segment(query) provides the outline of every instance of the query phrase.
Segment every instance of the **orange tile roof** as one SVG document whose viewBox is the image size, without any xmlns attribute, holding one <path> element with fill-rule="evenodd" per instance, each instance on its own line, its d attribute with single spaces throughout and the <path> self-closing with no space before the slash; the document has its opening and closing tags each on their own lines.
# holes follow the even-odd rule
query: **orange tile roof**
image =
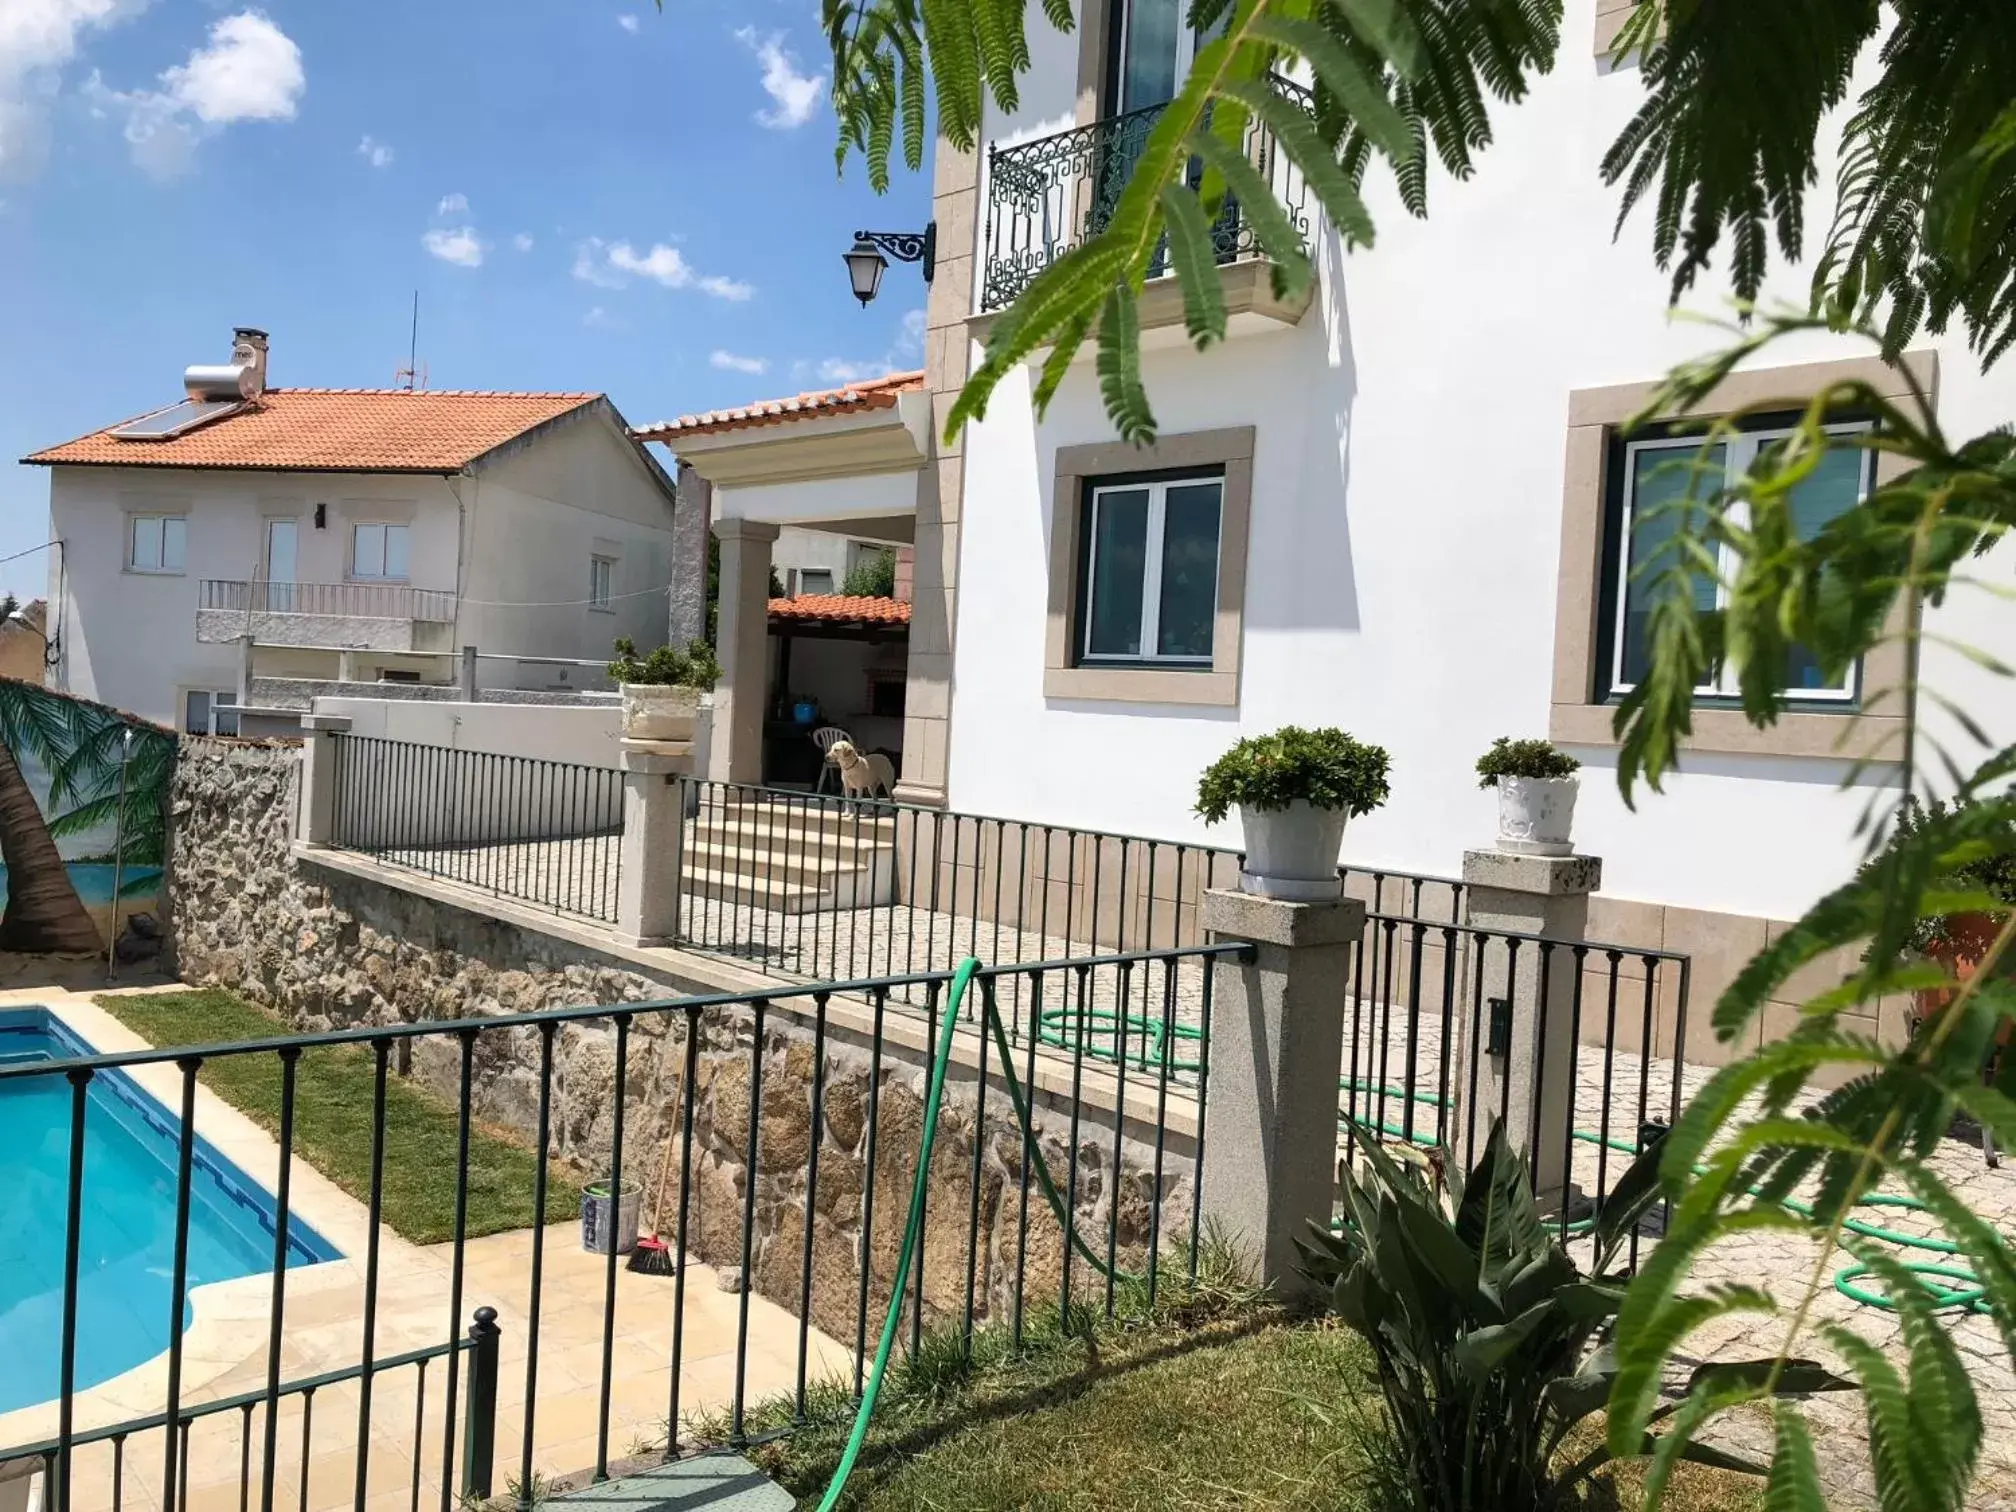
<svg viewBox="0 0 2016 1512">
<path fill-rule="evenodd" d="M 922 390 L 924 383 L 923 370 L 893 373 L 828 390 L 810 391 L 788 398 L 758 401 L 742 407 L 685 415 L 674 420 L 638 426 L 632 433 L 640 440 L 659 440 L 713 434 L 786 423 L 794 420 L 829 417 L 849 412 L 893 408 L 900 393 Z"/>
<path fill-rule="evenodd" d="M 793 598 L 778 598 L 769 600 L 769 615 L 772 620 L 811 622 L 858 622 L 907 625 L 911 618 L 911 602 L 892 598 L 833 595 L 803 595 Z"/>
<path fill-rule="evenodd" d="M 594 393 L 489 392 L 444 390 L 272 388 L 245 410 L 166 441 L 120 440 L 109 434 L 117 425 L 23 458 L 29 464 L 452 473 L 527 431 L 602 398 Z"/>
</svg>

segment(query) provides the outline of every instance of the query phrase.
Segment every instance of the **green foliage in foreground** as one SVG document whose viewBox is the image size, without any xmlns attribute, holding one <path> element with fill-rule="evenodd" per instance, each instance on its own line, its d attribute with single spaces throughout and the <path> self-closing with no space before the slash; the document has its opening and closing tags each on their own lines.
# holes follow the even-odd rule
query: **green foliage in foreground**
<svg viewBox="0 0 2016 1512">
<path fill-rule="evenodd" d="M 391 1071 L 387 1076 L 382 1218 L 398 1235 L 416 1244 L 440 1243 L 453 1238 L 459 1118 L 453 1104 Z M 376 1056 L 364 1047 L 330 1046 L 306 1049 L 297 1063 L 294 1126 L 294 1154 L 360 1201 L 369 1200 Z M 227 991 L 205 990 L 100 995 L 97 1003 L 157 1047 L 195 1046 L 277 1038 L 289 1034 L 287 1025 Z M 468 1173 L 466 1234 L 475 1237 L 528 1226 L 534 1217 L 534 1152 L 495 1130 L 471 1129 Z M 275 1054 L 248 1054 L 212 1059 L 199 1072 L 201 1082 L 265 1129 L 278 1133 L 283 1071 Z M 579 1186 L 564 1166 L 549 1165 L 547 1215 L 550 1222 L 571 1218 L 579 1212 Z"/>
<path fill-rule="evenodd" d="M 889 598 L 895 594 L 896 557 L 894 552 L 884 550 L 866 553 L 847 574 L 839 590 L 842 596 Z"/>
</svg>

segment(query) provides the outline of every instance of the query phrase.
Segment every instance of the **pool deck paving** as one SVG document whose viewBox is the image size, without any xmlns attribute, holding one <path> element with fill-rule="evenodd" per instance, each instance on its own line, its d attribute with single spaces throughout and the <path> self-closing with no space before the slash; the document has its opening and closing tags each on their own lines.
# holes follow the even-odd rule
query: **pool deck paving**
<svg viewBox="0 0 2016 1512">
<path fill-rule="evenodd" d="M 355 1505 L 359 1438 L 367 1439 L 365 1505 L 376 1512 L 451 1507 L 460 1485 L 442 1485 L 447 1359 L 381 1370 L 374 1379 L 368 1423 L 360 1436 L 361 1383 L 352 1379 L 284 1398 L 275 1416 L 271 1506 L 309 1512 Z M 465 1245 L 461 1303 L 451 1318 L 452 1245 L 416 1246 L 381 1228 L 374 1354 L 381 1360 L 464 1336 L 477 1307 L 496 1308 L 500 1355 L 493 1491 L 504 1495 L 519 1477 L 526 1416 L 525 1378 L 533 1231 L 524 1229 L 471 1240 Z M 607 1259 L 583 1252 L 572 1221 L 545 1229 L 532 1464 L 542 1477 L 577 1475 L 598 1463 Z M 344 1259 L 287 1270 L 279 1361 L 282 1384 L 355 1365 L 361 1359 L 369 1221 L 367 1207 L 301 1161 L 293 1162 L 289 1208 L 341 1251 Z M 671 1336 L 677 1280 L 631 1273 L 619 1261 L 609 1356 L 607 1455 L 612 1462 L 664 1442 L 671 1397 Z M 181 1400 L 191 1406 L 265 1389 L 269 1362 L 271 1277 L 262 1274 L 199 1288 L 190 1295 L 196 1318 L 183 1337 Z M 200 1418 L 189 1429 L 184 1512 L 270 1511 L 264 1489 L 264 1403 Z M 680 1415 L 724 1407 L 734 1399 L 742 1296 L 722 1290 L 715 1270 L 695 1262 L 685 1276 Z M 160 1512 L 166 1441 L 157 1427 L 76 1450 L 68 1512 Z M 743 1392 L 749 1403 L 794 1387 L 801 1325 L 789 1311 L 751 1295 Z M 274 1137 L 199 1083 L 196 1126 L 201 1135 L 270 1194 L 277 1188 L 280 1152 Z M 164 1354 L 75 1396 L 75 1429 L 82 1432 L 164 1412 L 169 1358 Z M 0 993 L 0 1008 L 45 1005 L 103 1054 L 150 1048 L 82 993 L 30 988 Z M 57 1402 L 0 1415 L 0 1445 L 25 1445 L 58 1435 Z M 812 1329 L 806 1367 L 812 1380 L 852 1370 L 852 1352 Z M 180 1073 L 164 1064 L 130 1068 L 132 1077 L 169 1109 L 180 1102 Z M 0 1510 L 7 1507 L 8 1474 L 35 1467 L 0 1465 Z M 459 1396 L 466 1401 L 469 1356 L 463 1355 Z M 462 1401 L 457 1401 L 454 1442 L 460 1450 Z"/>
</svg>

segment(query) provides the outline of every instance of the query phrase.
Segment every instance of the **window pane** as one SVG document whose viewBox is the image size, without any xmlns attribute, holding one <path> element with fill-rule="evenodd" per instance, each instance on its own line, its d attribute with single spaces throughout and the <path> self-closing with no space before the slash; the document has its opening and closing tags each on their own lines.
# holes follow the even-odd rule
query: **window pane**
<svg viewBox="0 0 2016 1512">
<path fill-rule="evenodd" d="M 227 713 L 213 708 L 216 735 L 235 737 L 240 733 L 239 715 L 235 711 Z M 217 695 L 217 702 L 223 702 L 225 695 Z"/>
<path fill-rule="evenodd" d="M 385 568 L 385 527 L 381 525 L 359 525 L 354 528 L 353 574 L 358 577 L 383 577 Z"/>
<path fill-rule="evenodd" d="M 186 519 L 179 517 L 169 517 L 160 522 L 162 540 L 160 564 L 164 570 L 183 571 L 186 561 Z"/>
<path fill-rule="evenodd" d="M 185 699 L 185 733 L 200 735 L 209 733 L 211 713 L 211 694 L 203 691 L 189 691 Z"/>
<path fill-rule="evenodd" d="M 1098 492 L 1094 497 L 1091 573 L 1088 589 L 1086 653 L 1095 656 L 1140 656 L 1149 491 L 1145 488 Z"/>
<path fill-rule="evenodd" d="M 1125 49 L 1121 81 L 1121 110 L 1130 111 L 1170 101 L 1176 93 L 1179 37 L 1189 8 L 1184 0 L 1131 0 L 1127 7 Z"/>
<path fill-rule="evenodd" d="M 404 525 L 388 525 L 384 527 L 385 547 L 384 575 L 389 578 L 404 579 L 408 577 L 408 550 L 409 528 Z"/>
<path fill-rule="evenodd" d="M 133 531 L 131 565 L 143 569 L 158 569 L 161 560 L 162 520 L 158 517 L 135 517 L 132 523 Z"/>
<path fill-rule="evenodd" d="M 807 596 L 822 595 L 831 595 L 834 590 L 834 575 L 831 570 L 821 569 L 805 569 L 801 576 L 801 593 Z"/>
<path fill-rule="evenodd" d="M 1812 539 L 1823 527 L 1853 506 L 1861 496 L 1866 454 L 1859 449 L 1830 450 L 1816 466 L 1813 472 L 1793 490 L 1790 500 L 1795 532 L 1801 541 Z M 1787 688 L 1791 690 L 1844 691 L 1848 685 L 1847 674 L 1833 680 L 1825 676 L 1814 657 L 1796 646 L 1790 651 Z"/>
<path fill-rule="evenodd" d="M 1627 479 L 1630 534 L 1625 580 L 1621 588 L 1624 603 L 1621 668 L 1622 682 L 1632 685 L 1642 679 L 1649 665 L 1651 611 L 1666 587 L 1657 577 L 1680 560 L 1672 543 L 1686 511 L 1683 500 L 1709 500 L 1722 488 L 1726 449 L 1717 445 L 1704 458 L 1696 444 L 1634 450 Z M 1698 572 L 1691 581 L 1695 607 L 1712 610 L 1717 600 L 1714 578 Z"/>
<path fill-rule="evenodd" d="M 1166 657 L 1208 657 L 1212 654 L 1222 485 L 1215 482 L 1171 486 L 1167 491 L 1164 532 L 1157 650 Z"/>
</svg>

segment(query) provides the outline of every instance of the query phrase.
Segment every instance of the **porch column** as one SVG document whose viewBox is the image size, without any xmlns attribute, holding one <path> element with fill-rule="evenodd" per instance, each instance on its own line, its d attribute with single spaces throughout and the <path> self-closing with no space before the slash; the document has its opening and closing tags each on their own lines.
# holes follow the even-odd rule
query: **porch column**
<svg viewBox="0 0 2016 1512">
<path fill-rule="evenodd" d="M 682 460 L 677 468 L 670 576 L 669 644 L 682 648 L 705 635 L 707 543 L 711 516 L 712 485 L 695 471 L 690 463 Z"/>
<path fill-rule="evenodd" d="M 1570 1165 L 1574 1108 L 1575 1018 L 1590 895 L 1601 886 L 1601 858 L 1580 855 L 1553 857 L 1475 850 L 1466 852 L 1462 870 L 1467 924 L 1475 930 L 1541 939 L 1472 940 L 1471 949 L 1487 949 L 1486 1010 L 1480 1022 L 1464 1025 L 1464 1035 L 1482 1034 L 1484 1044 L 1467 1043 L 1457 1060 L 1459 1093 L 1474 1081 L 1477 1088 L 1477 1135 L 1480 1142 L 1492 1116 L 1502 1117 L 1511 1147 L 1530 1160 L 1533 1189 L 1543 1208 L 1558 1211 L 1577 1204 Z M 1470 1060 L 1483 1054 L 1473 1079 Z"/>
<path fill-rule="evenodd" d="M 763 717 L 768 693 L 768 609 L 772 548 L 780 527 L 764 522 L 729 517 L 716 522 L 712 530 L 721 543 L 716 653 L 723 673 L 714 693 L 712 744 L 708 774 L 712 780 L 754 784 L 761 782 Z"/>
</svg>

